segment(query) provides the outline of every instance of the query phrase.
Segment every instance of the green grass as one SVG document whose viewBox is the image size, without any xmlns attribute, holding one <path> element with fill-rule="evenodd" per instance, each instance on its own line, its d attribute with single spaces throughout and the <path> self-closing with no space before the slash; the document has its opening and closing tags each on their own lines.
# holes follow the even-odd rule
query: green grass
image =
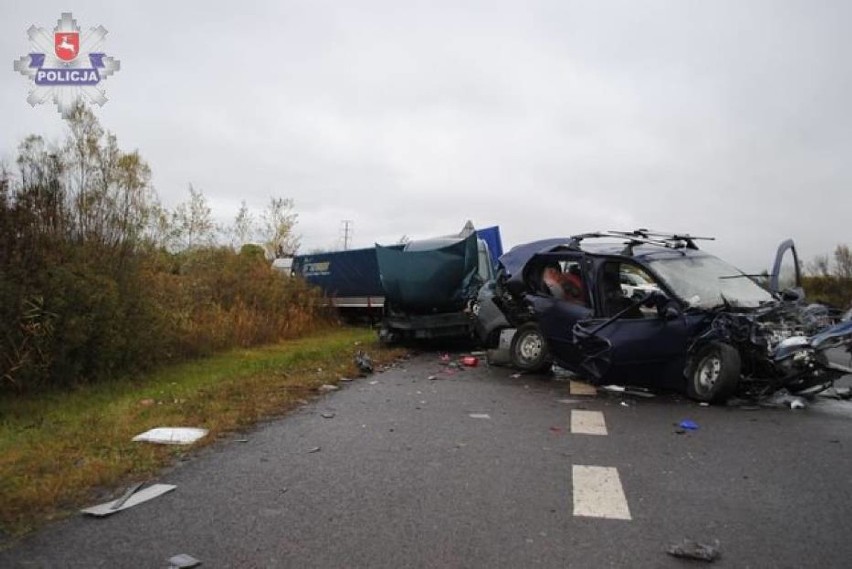
<svg viewBox="0 0 852 569">
<path fill-rule="evenodd" d="M 166 368 L 145 377 L 82 387 L 72 392 L 55 392 L 35 396 L 7 395 L 0 397 L 0 529 L 11 535 L 22 535 L 53 519 L 67 515 L 100 493 L 109 492 L 120 484 L 144 480 L 185 452 L 187 448 L 131 442 L 132 437 L 150 428 L 165 426 L 204 427 L 211 432 L 191 448 L 213 443 L 220 434 L 245 428 L 265 417 L 287 412 L 325 383 L 337 383 L 340 377 L 354 376 L 353 355 L 360 347 L 368 351 L 376 363 L 389 362 L 402 352 L 378 348 L 371 330 L 334 328 L 302 339 L 260 348 L 237 350 L 208 358 Z"/>
</svg>

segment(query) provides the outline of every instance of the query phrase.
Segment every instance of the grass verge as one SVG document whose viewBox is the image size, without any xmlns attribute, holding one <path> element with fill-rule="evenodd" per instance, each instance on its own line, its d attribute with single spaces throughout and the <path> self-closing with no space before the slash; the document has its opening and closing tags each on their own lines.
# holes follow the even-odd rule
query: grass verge
<svg viewBox="0 0 852 569">
<path fill-rule="evenodd" d="M 64 517 L 97 496 L 108 500 L 115 485 L 144 480 L 185 452 L 187 448 L 131 442 L 132 436 L 159 426 L 204 427 L 211 432 L 191 449 L 214 442 L 220 434 L 250 426 L 262 418 L 283 413 L 299 404 L 324 383 L 337 384 L 340 378 L 356 374 L 353 357 L 359 346 L 369 353 L 376 364 L 387 363 L 402 354 L 402 350 L 381 349 L 376 343 L 374 333 L 363 329 L 335 328 L 298 340 L 260 348 L 235 351 L 166 368 L 143 378 L 82 387 L 72 392 L 57 392 L 27 397 L 9 395 L 0 398 L 0 528 L 9 536 L 20 536 L 56 518 Z"/>
</svg>

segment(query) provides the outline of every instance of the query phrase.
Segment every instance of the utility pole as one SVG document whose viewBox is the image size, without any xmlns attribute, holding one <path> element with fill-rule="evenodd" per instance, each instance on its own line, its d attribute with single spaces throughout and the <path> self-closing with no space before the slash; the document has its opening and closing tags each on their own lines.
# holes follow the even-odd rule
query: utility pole
<svg viewBox="0 0 852 569">
<path fill-rule="evenodd" d="M 354 222 L 351 220 L 341 220 L 341 238 L 343 242 L 343 250 L 348 250 L 350 242 L 352 238 Z"/>
</svg>

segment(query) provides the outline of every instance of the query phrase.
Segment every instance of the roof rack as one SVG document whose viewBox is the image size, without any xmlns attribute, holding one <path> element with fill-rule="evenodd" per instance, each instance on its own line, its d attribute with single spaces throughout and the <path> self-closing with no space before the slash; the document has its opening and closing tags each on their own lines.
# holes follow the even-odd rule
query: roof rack
<svg viewBox="0 0 852 569">
<path fill-rule="evenodd" d="M 568 248 L 580 250 L 582 240 L 593 238 L 623 238 L 628 240 L 623 254 L 632 256 L 635 245 L 648 244 L 673 249 L 689 249 L 698 250 L 695 240 L 714 240 L 714 237 L 705 237 L 686 234 L 676 234 L 656 232 L 646 229 L 638 229 L 630 232 L 618 231 L 607 231 L 579 234 L 571 237 Z"/>
</svg>

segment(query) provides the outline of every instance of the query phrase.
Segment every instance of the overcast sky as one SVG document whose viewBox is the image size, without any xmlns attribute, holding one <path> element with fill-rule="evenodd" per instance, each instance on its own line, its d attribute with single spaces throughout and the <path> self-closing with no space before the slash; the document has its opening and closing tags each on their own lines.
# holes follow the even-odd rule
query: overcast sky
<svg viewBox="0 0 852 569">
<path fill-rule="evenodd" d="M 12 162 L 18 142 L 30 132 L 56 140 L 64 136 L 63 122 L 52 103 L 33 108 L 26 103 L 29 81 L 12 70 L 12 61 L 30 51 L 26 30 L 32 24 L 52 30 L 62 11 L 71 11 L 82 29 L 102 25 L 109 31 L 104 51 L 121 60 L 121 70 L 104 83 L 110 101 L 94 111 L 125 150 L 138 149 L 151 166 L 159 198 L 169 207 L 187 199 L 188 182 L 203 191 L 221 222 L 231 222 L 243 199 L 258 212 L 272 195 L 294 199 L 304 250 L 338 247 L 342 220 L 354 221 L 354 247 L 397 241 L 402 235 L 423 238 L 459 230 L 468 218 L 478 227 L 500 225 L 506 246 L 546 237 L 604 229 L 651 228 L 716 236 L 705 248 L 748 270 L 767 269 L 778 241 L 793 236 L 805 260 L 832 251 L 837 243 L 852 243 L 852 126 L 851 1 L 717 1 L 426 1 L 117 2 L 5 0 L 0 6 L 0 55 L 7 71 L 0 73 L 0 157 Z"/>
</svg>

